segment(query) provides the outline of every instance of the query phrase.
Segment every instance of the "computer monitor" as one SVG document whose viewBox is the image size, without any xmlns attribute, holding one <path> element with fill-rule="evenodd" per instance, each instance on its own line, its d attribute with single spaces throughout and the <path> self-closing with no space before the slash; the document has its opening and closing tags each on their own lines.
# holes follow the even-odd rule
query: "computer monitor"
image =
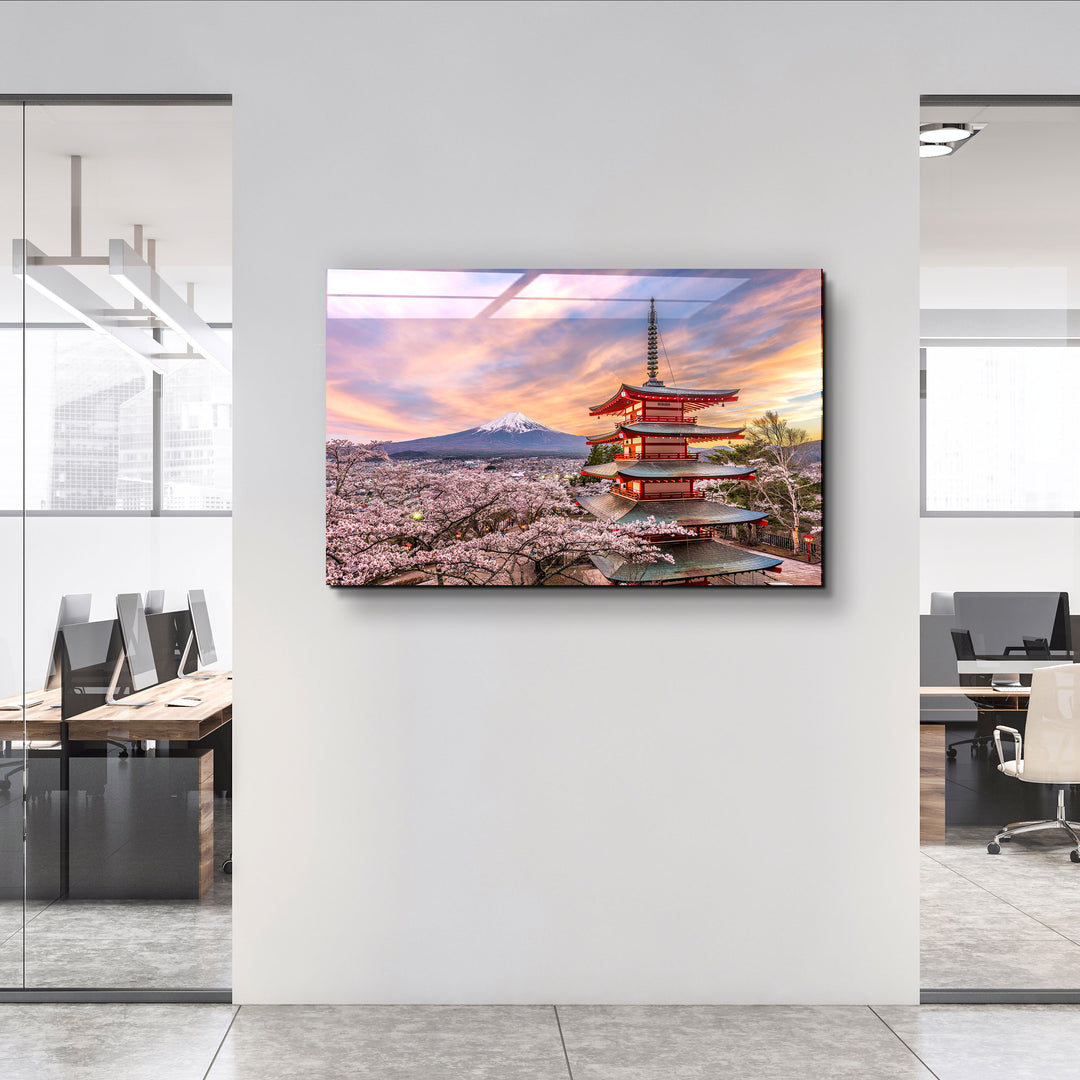
<svg viewBox="0 0 1080 1080">
<path fill-rule="evenodd" d="M 147 591 L 144 608 L 147 616 L 163 613 L 165 609 L 164 605 L 165 601 L 165 593 L 164 589 L 152 589 Z"/>
<path fill-rule="evenodd" d="M 956 592 L 954 596 L 956 628 L 970 633 L 974 658 L 963 663 L 981 665 L 979 670 L 1016 672 L 1029 674 L 1039 667 L 1072 662 L 1073 651 L 1068 594 L 1064 592 Z"/>
<path fill-rule="evenodd" d="M 954 594 L 947 592 L 931 592 L 930 614 L 954 614 Z"/>
<path fill-rule="evenodd" d="M 43 687 L 48 690 L 58 688 L 61 682 L 60 632 L 64 626 L 89 623 L 92 594 L 66 594 L 61 597 L 56 625 L 52 639 L 47 671 Z"/>
<path fill-rule="evenodd" d="M 132 689 L 136 691 L 154 685 L 159 681 L 142 598 L 138 593 L 116 595 L 117 616 L 124 648 L 117 660 L 106 703 L 112 705 L 135 706 L 149 704 L 145 701 L 134 701 L 129 698 L 116 700 L 113 694 L 125 661 L 128 667 Z"/>
<path fill-rule="evenodd" d="M 204 591 L 200 589 L 188 590 L 188 606 L 192 623 L 192 631 L 178 669 L 178 676 L 182 678 L 208 678 L 208 676 L 194 676 L 186 673 L 185 669 L 192 644 L 195 645 L 198 656 L 198 666 L 204 666 L 215 663 L 217 659 L 216 649 L 209 620 Z"/>
<path fill-rule="evenodd" d="M 110 682 L 110 675 L 117 669 L 117 660 L 123 658 L 123 650 L 119 628 L 115 619 L 103 621 L 69 624 L 61 630 L 62 684 L 62 715 L 65 719 L 103 704 L 116 688 Z"/>
<path fill-rule="evenodd" d="M 192 625 L 189 610 L 183 609 L 151 615 L 146 618 L 159 679 L 164 682 L 177 678 L 180 660 L 192 632 Z"/>
</svg>

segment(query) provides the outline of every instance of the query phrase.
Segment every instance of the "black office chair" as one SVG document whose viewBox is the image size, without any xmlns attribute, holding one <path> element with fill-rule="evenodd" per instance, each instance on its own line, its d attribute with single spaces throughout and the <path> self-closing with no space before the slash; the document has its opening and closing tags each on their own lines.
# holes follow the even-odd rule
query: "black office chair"
<svg viewBox="0 0 1080 1080">
<path fill-rule="evenodd" d="M 958 746 L 970 745 L 973 756 L 983 747 L 989 752 L 994 743 L 994 730 L 999 724 L 1007 723 L 1012 727 L 1027 714 L 1014 709 L 1000 709 L 1001 699 L 1000 693 L 992 697 L 970 692 L 967 697 L 975 706 L 977 711 L 976 730 L 973 737 L 950 743 L 947 748 L 947 758 L 956 759 Z M 970 632 L 966 630 L 952 629 L 951 635 L 957 661 L 977 660 Z M 959 674 L 959 686 L 972 688 L 985 687 L 989 692 L 992 682 L 992 674 Z M 1039 643 L 1050 653 L 1045 639 L 1025 639 L 1025 653 L 1030 640 L 1032 649 L 1039 649 Z"/>
</svg>

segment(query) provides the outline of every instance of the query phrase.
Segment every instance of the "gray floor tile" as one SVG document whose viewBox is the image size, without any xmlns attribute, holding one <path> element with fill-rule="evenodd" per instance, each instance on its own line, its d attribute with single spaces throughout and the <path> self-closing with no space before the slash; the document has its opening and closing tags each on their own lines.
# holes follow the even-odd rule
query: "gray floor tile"
<svg viewBox="0 0 1080 1080">
<path fill-rule="evenodd" d="M 309 1077 L 321 1080 L 490 1080 L 568 1080 L 555 1012 L 550 1006 L 423 1006 L 249 1006 L 241 1009 L 210 1073 L 209 1080 L 280 1080 Z"/>
<path fill-rule="evenodd" d="M 945 1006 L 880 1007 L 875 1010 L 941 1080 L 1063 1080 L 1080 1075 L 1075 1035 L 1080 1025 L 1080 1006 L 988 1006 Z"/>
<path fill-rule="evenodd" d="M 1059 936 L 1049 940 L 1013 939 L 1005 932 L 991 939 L 981 935 L 955 938 L 935 944 L 924 942 L 921 952 L 921 987 L 937 989 L 976 988 L 993 989 L 1080 988 L 1080 946 Z"/>
<path fill-rule="evenodd" d="M 1053 930 L 1034 917 L 1027 906 L 1014 904 L 966 878 L 953 869 L 939 865 L 933 870 L 922 870 L 920 889 L 920 911 L 921 933 L 924 948 L 933 948 L 958 936 L 968 937 L 984 935 L 990 940 L 1003 935 L 1018 938 L 1052 939 L 1055 935 Z"/>
<path fill-rule="evenodd" d="M 8 1080 L 202 1080 L 233 1016 L 232 1005 L 0 1005 L 0 1074 Z"/>
<path fill-rule="evenodd" d="M 231 912 L 227 906 L 207 905 L 200 901 L 69 901 L 52 905 L 29 922 L 25 932 L 26 986 L 44 987 L 228 988 L 231 984 Z M 0 967 L 19 943 L 15 940 L 0 947 Z"/>
<path fill-rule="evenodd" d="M 986 854 L 987 830 L 975 827 L 949 829 L 949 843 L 924 848 L 921 863 L 921 985 L 926 988 L 1080 988 L 1080 867 L 1068 860 L 1068 849 L 1055 834 L 1035 834 L 1004 845 L 999 855 Z"/>
<path fill-rule="evenodd" d="M 559 1006 L 559 1014 L 574 1080 L 711 1080 L 728 1076 L 746 1080 L 789 1080 L 806 1077 L 815 1080 L 934 1080 L 930 1074 L 868 1007 L 749 1006 Z"/>
</svg>

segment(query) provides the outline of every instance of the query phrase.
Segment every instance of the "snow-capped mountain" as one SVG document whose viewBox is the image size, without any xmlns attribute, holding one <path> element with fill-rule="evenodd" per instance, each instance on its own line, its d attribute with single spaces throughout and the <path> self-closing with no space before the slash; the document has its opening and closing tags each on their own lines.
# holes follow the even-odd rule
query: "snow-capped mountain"
<svg viewBox="0 0 1080 1080">
<path fill-rule="evenodd" d="M 390 455 L 408 453 L 455 457 L 505 455 L 575 455 L 586 456 L 588 452 L 584 437 L 557 431 L 519 412 L 509 412 L 474 428 L 445 435 L 392 443 L 386 447 Z"/>
<path fill-rule="evenodd" d="M 554 430 L 518 412 L 508 412 L 474 429 L 478 432 L 485 432 L 504 431 L 516 433 L 539 430 L 548 431 Z"/>
</svg>

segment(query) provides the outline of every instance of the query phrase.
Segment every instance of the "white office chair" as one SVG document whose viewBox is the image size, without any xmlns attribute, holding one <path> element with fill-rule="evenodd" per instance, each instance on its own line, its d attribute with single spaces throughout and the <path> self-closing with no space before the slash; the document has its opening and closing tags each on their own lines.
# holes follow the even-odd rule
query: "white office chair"
<svg viewBox="0 0 1080 1080">
<path fill-rule="evenodd" d="M 1059 785 L 1056 818 L 1051 820 L 1012 823 L 1001 829 L 987 846 L 988 854 L 999 854 L 1001 842 L 1024 833 L 1060 827 L 1069 835 L 1074 845 L 1069 857 L 1075 863 L 1080 863 L 1080 824 L 1065 819 L 1064 785 L 1080 783 L 1080 711 L 1077 707 L 1077 688 L 1080 681 L 1080 664 L 1039 668 L 1033 674 L 1024 736 L 1009 726 L 995 727 L 994 739 L 999 760 L 998 771 L 1024 782 Z M 1015 760 L 1005 761 L 1000 739 L 1003 733 L 1010 735 L 1015 743 Z"/>
</svg>

